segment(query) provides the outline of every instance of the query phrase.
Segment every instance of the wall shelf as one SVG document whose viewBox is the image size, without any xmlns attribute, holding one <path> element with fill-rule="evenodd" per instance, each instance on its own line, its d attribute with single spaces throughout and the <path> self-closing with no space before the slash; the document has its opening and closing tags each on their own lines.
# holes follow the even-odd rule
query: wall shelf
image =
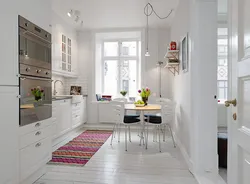
<svg viewBox="0 0 250 184">
<path fill-rule="evenodd" d="M 179 64 L 180 66 L 179 57 L 179 50 L 168 50 L 165 56 L 166 59 L 168 60 L 166 66 L 163 68 L 167 68 L 174 76 L 177 74 L 179 74 Z"/>
<path fill-rule="evenodd" d="M 180 63 L 167 63 L 165 67 L 163 68 L 167 68 L 174 76 L 177 74 L 179 74 L 179 67 Z"/>
<path fill-rule="evenodd" d="M 172 60 L 179 60 L 179 50 L 168 50 L 166 54 L 165 53 L 165 58 Z"/>
</svg>

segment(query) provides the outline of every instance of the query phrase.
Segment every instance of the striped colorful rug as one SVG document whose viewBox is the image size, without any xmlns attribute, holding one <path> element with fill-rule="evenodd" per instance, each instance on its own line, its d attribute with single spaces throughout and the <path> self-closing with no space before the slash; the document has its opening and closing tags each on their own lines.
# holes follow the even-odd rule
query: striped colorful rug
<svg viewBox="0 0 250 184">
<path fill-rule="evenodd" d="M 112 133 L 112 131 L 98 130 L 87 130 L 77 137 L 65 145 L 59 148 L 59 149 L 52 153 L 52 160 L 48 162 L 48 164 L 61 165 L 76 166 L 83 167 L 91 158 L 101 147 L 106 141 L 110 136 Z"/>
</svg>

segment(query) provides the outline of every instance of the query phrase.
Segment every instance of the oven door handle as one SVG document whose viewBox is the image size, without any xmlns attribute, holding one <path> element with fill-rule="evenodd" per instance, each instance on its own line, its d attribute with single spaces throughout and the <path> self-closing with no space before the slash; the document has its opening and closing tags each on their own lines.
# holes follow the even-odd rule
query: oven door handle
<svg viewBox="0 0 250 184">
<path fill-rule="evenodd" d="M 23 35 L 27 34 L 27 33 L 31 36 L 38 38 L 47 43 L 51 44 L 51 42 L 45 39 L 40 36 L 39 36 L 32 32 L 28 30 L 25 30 L 23 33 Z"/>
<path fill-rule="evenodd" d="M 52 79 L 42 78 L 34 77 L 26 76 L 22 76 L 21 74 L 20 79 L 22 80 L 31 79 L 36 80 L 40 80 L 53 82 L 53 80 Z"/>
</svg>

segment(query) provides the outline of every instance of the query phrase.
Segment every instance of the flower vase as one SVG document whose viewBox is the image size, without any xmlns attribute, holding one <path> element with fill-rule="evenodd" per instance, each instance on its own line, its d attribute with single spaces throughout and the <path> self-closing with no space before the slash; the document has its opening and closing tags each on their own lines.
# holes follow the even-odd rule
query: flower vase
<svg viewBox="0 0 250 184">
<path fill-rule="evenodd" d="M 41 96 L 35 96 L 35 101 L 37 101 L 41 100 Z"/>
<path fill-rule="evenodd" d="M 142 97 L 142 101 L 144 102 L 145 106 L 148 105 L 148 97 Z"/>
</svg>

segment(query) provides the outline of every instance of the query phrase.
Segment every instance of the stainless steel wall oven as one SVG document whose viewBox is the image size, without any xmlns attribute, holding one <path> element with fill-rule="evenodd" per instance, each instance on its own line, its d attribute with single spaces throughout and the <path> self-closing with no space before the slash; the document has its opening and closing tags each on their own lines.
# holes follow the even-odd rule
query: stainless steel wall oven
<svg viewBox="0 0 250 184">
<path fill-rule="evenodd" d="M 19 16 L 19 68 L 20 78 L 19 82 L 20 90 L 20 126 L 22 126 L 43 120 L 50 118 L 52 115 L 52 100 L 51 59 L 51 34 L 32 23 L 23 17 Z"/>
</svg>

